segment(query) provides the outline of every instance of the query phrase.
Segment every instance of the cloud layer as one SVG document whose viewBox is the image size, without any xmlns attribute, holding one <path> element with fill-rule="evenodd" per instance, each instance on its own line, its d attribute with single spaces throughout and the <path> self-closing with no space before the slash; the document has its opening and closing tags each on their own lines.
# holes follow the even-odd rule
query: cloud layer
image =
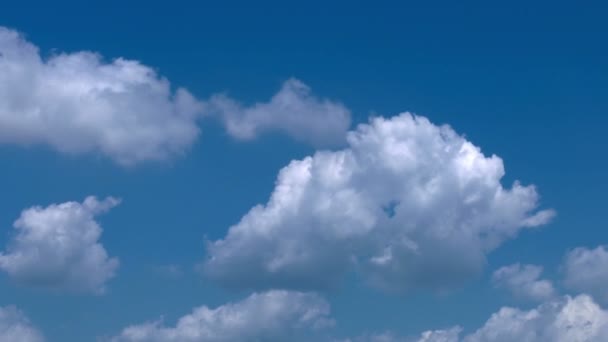
<svg viewBox="0 0 608 342">
<path fill-rule="evenodd" d="M 44 339 L 40 332 L 32 326 L 30 322 L 21 311 L 12 306 L 0 307 L 0 342 L 42 342 Z"/>
<path fill-rule="evenodd" d="M 496 286 L 507 289 L 517 297 L 523 299 L 528 299 L 542 302 L 549 299 L 554 296 L 556 292 L 551 281 L 540 279 L 543 270 L 542 266 L 515 264 L 503 267 L 495 271 L 492 278 Z"/>
<path fill-rule="evenodd" d="M 318 330 L 334 324 L 332 320 L 328 318 L 329 312 L 329 305 L 317 295 L 313 294 L 275 290 L 263 293 L 255 293 L 240 302 L 229 303 L 213 309 L 203 306 L 194 309 L 191 314 L 181 317 L 174 327 L 165 327 L 160 321 L 131 326 L 124 329 L 120 335 L 111 340 L 114 342 L 135 342 L 139 341 L 152 342 L 188 342 L 203 341 L 207 342 L 250 341 L 305 341 Z"/>
<path fill-rule="evenodd" d="M 7 250 L 0 254 L 0 269 L 4 271 L 15 281 L 26 285 L 60 291 L 102 294 L 105 290 L 105 283 L 114 276 L 119 263 L 117 258 L 110 258 L 102 245 L 98 242 L 103 228 L 94 220 L 95 216 L 107 211 L 118 204 L 118 200 L 110 197 L 100 201 L 93 197 L 87 197 L 83 203 L 69 202 L 42 207 L 34 207 L 24 210 L 14 224 L 16 234 L 9 244 Z"/>
<path fill-rule="evenodd" d="M 487 254 L 507 239 L 513 238 L 523 228 L 541 225 L 549 221 L 553 214 L 550 210 L 537 212 L 538 196 L 533 186 L 523 186 L 516 182 L 511 188 L 505 188 L 499 183 L 504 174 L 503 161 L 496 156 L 487 157 L 474 145 L 447 126 L 436 126 L 425 118 L 405 113 L 389 119 L 376 118 L 348 133 L 348 148 L 336 152 L 321 151 L 302 160 L 293 161 L 279 173 L 274 190 L 267 204 L 254 206 L 236 225 L 232 226 L 224 239 L 209 243 L 207 247 L 208 258 L 204 266 L 206 275 L 230 287 L 261 288 L 283 287 L 288 288 L 323 289 L 334 286 L 347 272 L 358 271 L 373 285 L 389 291 L 402 291 L 413 288 L 441 290 L 457 285 L 478 274 L 485 264 Z"/>
<path fill-rule="evenodd" d="M 119 58 L 108 62 L 93 52 L 60 53 L 47 59 L 42 58 L 37 48 L 15 31 L 0 27 L 0 142 L 24 145 L 46 144 L 61 152 L 76 154 L 88 152 L 101 153 L 121 164 L 129 165 L 147 160 L 161 160 L 183 152 L 195 141 L 199 132 L 196 122 L 196 113 L 201 110 L 201 106 L 186 89 L 179 88 L 173 93 L 168 80 L 158 76 L 153 69 L 136 61 Z"/>
<path fill-rule="evenodd" d="M 523 310 L 511 307 L 503 307 L 491 316 L 483 326 L 461 337 L 464 328 L 457 326 L 447 329 L 426 331 L 415 338 L 402 337 L 389 332 L 353 338 L 337 339 L 331 336 L 331 332 L 320 334 L 321 329 L 333 325 L 333 320 L 328 317 L 330 306 L 317 295 L 275 290 L 264 293 L 254 294 L 240 302 L 226 304 L 215 309 L 210 309 L 204 306 L 194 310 L 192 314 L 180 318 L 175 327 L 163 327 L 161 322 L 154 322 L 128 327 L 118 336 L 112 342 L 129 342 L 144 341 L 148 342 L 241 341 L 301 341 L 305 340 L 355 342 L 553 342 L 602 342 L 608 340 L 608 311 L 603 309 L 587 295 L 555 297 L 530 310 Z"/>
<path fill-rule="evenodd" d="M 289 79 L 283 85 L 279 92 L 272 97 L 269 102 L 255 104 L 249 107 L 244 107 L 234 100 L 222 95 L 215 95 L 209 102 L 209 111 L 220 117 L 230 135 L 241 140 L 250 140 L 265 132 L 271 132 L 276 131 L 285 133 L 297 140 L 308 143 L 318 147 L 332 146 L 343 144 L 351 122 L 351 115 L 349 110 L 340 103 L 318 98 L 313 96 L 309 87 L 297 79 Z"/>
</svg>

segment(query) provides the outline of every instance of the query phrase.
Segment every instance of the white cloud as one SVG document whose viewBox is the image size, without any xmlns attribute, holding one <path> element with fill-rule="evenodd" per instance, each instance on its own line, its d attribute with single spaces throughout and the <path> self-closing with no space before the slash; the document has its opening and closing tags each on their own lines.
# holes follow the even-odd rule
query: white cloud
<svg viewBox="0 0 608 342">
<path fill-rule="evenodd" d="M 198 120 L 203 116 L 214 116 L 223 122 L 229 134 L 237 139 L 250 140 L 265 132 L 282 132 L 297 140 L 319 146 L 334 146 L 343 143 L 351 121 L 350 111 L 342 104 L 313 96 L 308 86 L 296 79 L 286 81 L 278 93 L 267 102 L 245 107 L 225 95 L 214 95 L 208 102 L 200 101 L 183 88 L 173 90 L 168 80 L 158 75 L 154 69 L 138 61 L 119 58 L 108 62 L 94 52 L 84 51 L 56 54 L 46 58 L 42 57 L 38 48 L 16 31 L 0 26 L 0 144 L 33 145 L 47 145 L 60 152 L 70 154 L 92 153 L 105 155 L 120 164 L 129 166 L 146 161 L 164 160 L 185 153 L 199 135 Z"/>
<path fill-rule="evenodd" d="M 45 59 L 41 57 L 37 47 L 24 39 L 19 33 L 0 26 L 0 143 L 25 145 L 46 144 L 63 153 L 78 154 L 90 152 L 101 153 L 124 165 L 129 165 L 148 160 L 162 160 L 183 152 L 195 141 L 199 132 L 195 117 L 202 107 L 185 89 L 179 88 L 173 93 L 167 80 L 158 76 L 154 70 L 136 61 L 119 58 L 109 62 L 103 60 L 99 55 L 87 51 L 57 54 Z"/>
<path fill-rule="evenodd" d="M 551 281 L 542 279 L 540 277 L 543 270 L 542 266 L 530 265 L 522 265 L 519 263 L 503 267 L 495 271 L 492 278 L 496 286 L 507 289 L 517 297 L 524 299 L 528 299 L 538 301 L 544 301 L 554 296 L 556 292 Z"/>
<path fill-rule="evenodd" d="M 325 99 L 320 99 L 313 96 L 309 87 L 297 79 L 289 79 L 283 85 L 279 92 L 272 97 L 268 103 L 258 103 L 249 107 L 244 107 L 237 102 L 223 95 L 215 95 L 209 102 L 209 109 L 221 118 L 229 134 L 237 139 L 250 140 L 267 131 L 276 131 L 285 133 L 297 140 L 312 144 L 318 147 L 338 145 L 344 143 L 346 133 L 350 126 L 351 119 L 349 110 L 341 104 Z"/>
<path fill-rule="evenodd" d="M 501 309 L 488 320 L 485 325 L 474 333 L 464 338 L 463 342 L 510 342 L 514 341 L 523 342 L 601 342 L 608 341 L 608 313 L 600 307 L 587 295 L 580 295 L 573 298 L 567 296 L 563 298 L 545 303 L 534 309 L 527 311 L 506 307 Z"/>
<path fill-rule="evenodd" d="M 415 338 L 409 338 L 397 335 L 391 332 L 387 332 L 380 334 L 374 334 L 353 339 L 348 339 L 341 342 L 458 342 L 462 328 L 458 327 L 453 327 L 448 329 L 442 330 L 426 331 Z"/>
<path fill-rule="evenodd" d="M 427 331 L 422 333 L 420 337 L 416 342 L 458 342 L 459 339 L 459 335 L 463 328 L 457 327 L 453 327 L 453 328 L 442 330 Z"/>
<path fill-rule="evenodd" d="M 358 271 L 375 286 L 392 291 L 401 291 L 413 288 L 442 290 L 461 283 L 478 274 L 486 263 L 486 255 L 507 239 L 514 238 L 523 228 L 545 224 L 553 214 L 552 210 L 536 212 L 538 196 L 534 187 L 515 184 L 509 189 L 502 186 L 499 180 L 504 176 L 503 162 L 498 156 L 485 157 L 478 148 L 447 126 L 435 126 L 425 118 L 405 113 L 389 119 L 375 118 L 348 134 L 348 148 L 336 152 L 322 151 L 302 160 L 293 161 L 279 173 L 274 191 L 267 204 L 254 206 L 236 225 L 231 227 L 225 238 L 208 244 L 204 271 L 206 275 L 228 286 L 247 288 L 279 288 L 322 289 L 333 286 L 348 272 Z"/>
<path fill-rule="evenodd" d="M 108 257 L 106 250 L 98 241 L 103 230 L 94 219 L 95 216 L 104 212 L 117 205 L 119 201 L 111 197 L 99 202 L 95 197 L 87 197 L 83 203 L 71 202 L 51 205 L 45 208 L 35 207 L 24 210 L 14 225 L 16 233 L 5 252 L 0 254 L 0 268 L 16 281 L 26 285 L 61 291 L 102 294 L 105 289 L 105 283 L 114 276 L 119 263 L 118 259 Z"/>
<path fill-rule="evenodd" d="M 386 342 L 487 342 L 602 342 L 608 341 L 608 311 L 604 310 L 587 295 L 580 295 L 573 298 L 569 296 L 555 298 L 542 304 L 530 310 L 525 310 L 509 307 L 504 307 L 492 315 L 481 328 L 461 338 L 462 328 L 458 326 L 448 329 L 423 332 L 417 339 L 407 338 L 388 333 L 365 339 L 357 339 L 353 341 Z"/>
<path fill-rule="evenodd" d="M 21 311 L 12 306 L 0 307 L 0 342 L 42 342 L 44 339 L 40 332 L 32 326 L 30 322 Z"/>
<path fill-rule="evenodd" d="M 135 342 L 139 341 L 154 342 L 169 342 L 173 341 L 186 342 L 203 341 L 208 342 L 231 341 L 291 341 L 304 340 L 316 331 L 333 324 L 332 320 L 328 318 L 329 312 L 329 305 L 321 298 L 314 294 L 274 290 L 269 292 L 253 294 L 239 302 L 226 304 L 213 309 L 203 306 L 194 309 L 191 314 L 181 317 L 174 327 L 165 327 L 160 321 L 131 326 L 123 330 L 121 334 L 113 339 L 114 342 Z"/>
<path fill-rule="evenodd" d="M 574 290 L 591 294 L 598 300 L 608 304 L 608 251 L 605 246 L 600 246 L 594 249 L 590 249 L 582 247 L 577 248 L 567 253 L 564 264 L 565 277 L 564 282 L 566 286 Z"/>
</svg>

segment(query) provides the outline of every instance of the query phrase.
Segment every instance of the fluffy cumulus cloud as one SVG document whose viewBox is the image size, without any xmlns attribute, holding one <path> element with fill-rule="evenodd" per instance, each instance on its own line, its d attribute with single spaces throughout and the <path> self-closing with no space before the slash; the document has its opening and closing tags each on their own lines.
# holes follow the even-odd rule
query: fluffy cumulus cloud
<svg viewBox="0 0 608 342">
<path fill-rule="evenodd" d="M 153 69 L 136 61 L 119 58 L 109 62 L 92 52 L 59 53 L 46 59 L 41 56 L 36 46 L 26 40 L 17 32 L 0 26 L 0 143 L 25 145 L 46 144 L 59 151 L 72 154 L 91 152 L 103 154 L 122 164 L 128 165 L 147 160 L 161 160 L 183 152 L 195 141 L 199 132 L 195 115 L 201 110 L 201 106 L 187 90 L 179 88 L 173 93 L 168 80 L 158 76 Z"/>
<path fill-rule="evenodd" d="M 204 306 L 196 309 L 190 314 L 179 319 L 175 327 L 165 327 L 159 321 L 128 327 L 118 336 L 112 339 L 113 342 L 125 342 L 144 341 L 148 342 L 193 341 L 296 341 L 387 342 L 590 342 L 603 342 L 608 340 L 608 311 L 604 310 L 589 295 L 555 297 L 530 310 L 525 310 L 509 307 L 503 307 L 491 316 L 484 325 L 468 334 L 463 334 L 463 328 L 457 326 L 446 329 L 425 331 L 417 337 L 406 337 L 388 332 L 344 339 L 331 338 L 332 332 L 318 333 L 334 323 L 329 317 L 329 305 L 315 294 L 273 290 L 268 292 L 252 295 L 243 301 L 224 305 L 212 310 Z"/>
<path fill-rule="evenodd" d="M 604 310 L 587 295 L 580 295 L 573 298 L 568 296 L 542 304 L 538 307 L 528 311 L 506 307 L 493 314 L 483 327 L 463 339 L 464 342 L 510 342 L 514 341 L 525 342 L 597 342 L 608 341 L 608 312 Z"/>
<path fill-rule="evenodd" d="M 604 246 L 600 246 L 593 249 L 581 247 L 575 249 L 567 253 L 563 266 L 565 275 L 564 283 L 568 287 L 574 290 L 591 294 L 598 300 L 608 304 L 608 249 Z"/>
<path fill-rule="evenodd" d="M 168 80 L 158 75 L 154 69 L 139 62 L 122 58 L 106 61 L 98 54 L 87 51 L 55 54 L 47 58 L 42 57 L 38 48 L 14 30 L 0 27 L 0 143 L 22 145 L 47 145 L 60 152 L 71 154 L 94 153 L 104 155 L 123 165 L 132 165 L 145 161 L 164 160 L 184 153 L 195 141 L 199 134 L 198 118 L 213 116 L 222 121 L 230 135 L 240 140 L 250 140 L 264 132 L 279 131 L 301 141 L 319 146 L 330 146 L 343 143 L 351 121 L 349 110 L 340 103 L 314 97 L 308 86 L 296 79 L 286 81 L 280 91 L 267 102 L 244 107 L 235 100 L 223 95 L 215 95 L 208 101 L 199 101 L 184 88 L 172 89 Z"/>
<path fill-rule="evenodd" d="M 82 203 L 72 202 L 51 205 L 47 207 L 34 207 L 24 210 L 14 224 L 16 233 L 6 250 L 0 254 L 0 269 L 6 272 L 15 281 L 26 285 L 60 291 L 102 294 L 105 289 L 105 283 L 114 276 L 119 263 L 116 258 L 110 258 L 104 248 L 98 241 L 103 230 L 95 220 L 95 216 L 108 210 L 119 203 L 118 199 L 110 198 L 100 201 L 93 197 L 88 197 Z"/>
<path fill-rule="evenodd" d="M 120 335 L 112 339 L 113 342 L 169 342 L 173 341 L 186 342 L 203 341 L 207 342 L 254 341 L 307 341 L 316 332 L 333 324 L 332 320 L 328 318 L 329 312 L 329 304 L 315 294 L 274 290 L 268 292 L 252 294 L 242 301 L 223 305 L 214 309 L 204 306 L 194 309 L 192 313 L 180 318 L 174 327 L 165 327 L 160 321 L 131 326 L 124 329 Z"/>
<path fill-rule="evenodd" d="M 574 298 L 569 296 L 554 298 L 530 310 L 525 310 L 509 307 L 504 307 L 490 317 L 482 327 L 467 335 L 461 336 L 462 327 L 455 327 L 448 329 L 423 332 L 418 338 L 407 338 L 388 333 L 363 339 L 354 339 L 355 342 L 493 342 L 597 342 L 608 341 L 608 311 L 604 310 L 587 295 L 580 295 Z"/>
<path fill-rule="evenodd" d="M 333 146 L 343 143 L 351 122 L 351 116 L 349 110 L 341 104 L 325 99 L 320 99 L 313 96 L 309 87 L 297 79 L 290 79 L 284 83 L 280 91 L 271 98 L 269 102 L 256 104 L 249 107 L 244 107 L 237 102 L 223 95 L 215 95 L 209 102 L 209 109 L 223 121 L 229 134 L 237 139 L 250 140 L 267 131 L 275 131 L 285 133 L 297 140 L 312 144 L 316 146 Z"/>
<path fill-rule="evenodd" d="M 42 334 L 35 328 L 32 325 L 25 315 L 15 307 L 9 306 L 7 307 L 0 307 L 0 342 L 40 342 L 44 341 Z"/>
<path fill-rule="evenodd" d="M 540 279 L 543 269 L 541 266 L 531 265 L 522 265 L 518 263 L 508 266 L 503 267 L 495 271 L 492 278 L 496 286 L 501 288 L 505 288 L 519 298 L 540 301 L 544 301 L 554 296 L 556 292 L 551 281 Z"/>
<path fill-rule="evenodd" d="M 504 174 L 502 159 L 494 155 L 487 157 L 474 145 L 447 126 L 436 126 L 425 118 L 405 113 L 389 119 L 377 117 L 347 134 L 348 147 L 338 151 L 321 151 L 308 158 L 293 161 L 279 173 L 274 190 L 267 204 L 254 206 L 237 224 L 231 227 L 225 238 L 208 244 L 204 271 L 206 275 L 228 286 L 250 288 L 284 287 L 306 289 L 323 289 L 334 286 L 347 272 L 358 271 L 373 285 L 389 291 L 402 291 L 414 288 L 441 290 L 457 285 L 478 274 L 486 262 L 486 255 L 507 239 L 515 237 L 523 228 L 541 225 L 549 221 L 554 212 L 549 210 L 537 211 L 539 197 L 534 187 L 516 183 L 507 189 L 499 183 Z"/>
</svg>

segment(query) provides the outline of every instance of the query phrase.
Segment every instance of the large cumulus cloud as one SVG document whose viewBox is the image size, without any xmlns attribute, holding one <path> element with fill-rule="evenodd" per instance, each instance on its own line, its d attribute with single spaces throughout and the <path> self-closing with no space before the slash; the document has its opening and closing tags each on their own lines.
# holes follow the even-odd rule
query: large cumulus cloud
<svg viewBox="0 0 608 342">
<path fill-rule="evenodd" d="M 100 55 L 91 52 L 59 53 L 47 59 L 42 58 L 37 47 L 15 31 L 0 26 L 0 143 L 10 143 L 23 145 L 46 144 L 59 151 L 72 154 L 91 152 L 103 154 L 121 164 L 130 165 L 147 160 L 161 160 L 183 152 L 194 142 L 199 132 L 195 116 L 201 109 L 201 104 L 185 89 L 179 88 L 173 92 L 168 81 L 158 76 L 153 69 L 136 61 L 119 58 L 110 62 L 104 61 Z"/>
<path fill-rule="evenodd" d="M 157 73 L 155 69 L 138 61 L 121 58 L 108 61 L 98 54 L 88 51 L 55 54 L 44 59 L 38 48 L 17 31 L 0 26 L 0 144 L 45 145 L 63 153 L 74 154 L 94 153 L 103 155 L 122 165 L 132 165 L 146 161 L 165 160 L 185 153 L 194 143 L 199 135 L 199 119 L 206 117 L 215 117 L 224 124 L 228 133 L 237 139 L 249 140 L 267 131 L 282 132 L 300 141 L 321 146 L 333 145 L 343 143 L 345 133 L 350 125 L 350 111 L 340 103 L 315 97 L 308 86 L 296 79 L 286 81 L 280 91 L 266 103 L 258 103 L 249 107 L 243 106 L 237 101 L 224 95 L 213 95 L 209 101 L 199 100 L 184 88 L 173 89 L 168 80 Z"/>
<path fill-rule="evenodd" d="M 487 157 L 474 145 L 447 126 L 436 126 L 425 118 L 405 113 L 389 119 L 378 117 L 348 133 L 348 148 L 337 151 L 320 151 L 309 157 L 293 161 L 279 173 L 274 190 L 267 204 L 254 206 L 238 223 L 230 228 L 226 238 L 208 243 L 204 270 L 206 275 L 228 286 L 252 288 L 277 287 L 323 289 L 333 286 L 349 271 L 358 271 L 375 286 L 391 291 L 421 288 L 441 290 L 459 284 L 480 272 L 485 263 L 486 255 L 507 239 L 515 237 L 522 229 L 546 224 L 554 213 L 550 210 L 537 211 L 539 197 L 534 187 L 516 183 L 507 189 L 499 183 L 504 174 L 503 161 L 495 155 Z"/>
</svg>

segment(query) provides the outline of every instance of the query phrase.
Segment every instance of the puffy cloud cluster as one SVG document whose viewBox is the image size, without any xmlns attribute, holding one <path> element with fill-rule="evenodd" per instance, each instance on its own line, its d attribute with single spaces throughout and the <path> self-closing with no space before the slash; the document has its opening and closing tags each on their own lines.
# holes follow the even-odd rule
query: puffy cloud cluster
<svg viewBox="0 0 608 342">
<path fill-rule="evenodd" d="M 267 204 L 255 206 L 235 225 L 230 228 L 226 238 L 208 243 L 204 272 L 210 277 L 232 287 L 259 288 L 283 287 L 288 288 L 323 289 L 333 286 L 348 272 L 358 271 L 375 286 L 391 291 L 402 291 L 413 288 L 441 290 L 459 284 L 480 272 L 486 261 L 486 255 L 507 239 L 513 238 L 524 228 L 546 224 L 554 214 L 552 210 L 537 211 L 538 195 L 533 186 L 523 186 L 516 182 L 511 188 L 505 188 L 499 183 L 504 174 L 503 161 L 496 156 L 487 157 L 474 145 L 447 126 L 436 126 L 425 118 L 405 113 L 388 119 L 377 117 L 347 134 L 348 148 L 334 152 L 322 151 L 304 159 L 293 161 L 279 173 L 274 190 Z"/>
<path fill-rule="evenodd" d="M 201 109 L 201 104 L 185 89 L 179 88 L 173 93 L 168 80 L 158 76 L 153 69 L 136 61 L 119 58 L 107 63 L 97 54 L 90 52 L 61 53 L 44 60 L 36 47 L 15 31 L 0 27 L 0 142 L 24 145 L 46 144 L 61 152 L 76 154 L 91 152 L 101 153 L 121 164 L 128 165 L 148 160 L 161 160 L 181 153 L 195 141 L 200 131 L 196 123 L 197 114 Z"/>
<path fill-rule="evenodd" d="M 137 61 L 122 58 L 106 61 L 98 54 L 87 51 L 56 54 L 43 59 L 38 48 L 14 30 L 0 27 L 0 143 L 23 145 L 47 145 L 60 152 L 71 154 L 95 153 L 104 155 L 123 165 L 131 165 L 147 161 L 165 160 L 184 153 L 196 140 L 199 134 L 198 120 L 204 116 L 216 116 L 224 123 L 229 134 L 236 138 L 247 140 L 267 131 L 281 131 L 298 140 L 320 146 L 340 144 L 344 141 L 344 136 L 350 125 L 350 112 L 342 104 L 312 96 L 308 87 L 297 79 L 289 79 L 270 101 L 245 108 L 236 101 L 222 95 L 213 96 L 209 102 L 199 101 L 184 88 L 172 89 L 168 80 L 158 75 L 154 69 Z"/>
<path fill-rule="evenodd" d="M 312 144 L 316 147 L 338 145 L 344 143 L 345 135 L 351 124 L 351 115 L 349 110 L 340 103 L 314 97 L 309 87 L 297 79 L 289 79 L 283 85 L 279 92 L 272 97 L 269 102 L 255 104 L 249 107 L 244 107 L 234 100 L 222 95 L 215 95 L 209 102 L 209 111 L 220 117 L 230 135 L 241 140 L 250 140 L 267 131 L 276 131 L 283 132 L 300 141 Z"/>
<path fill-rule="evenodd" d="M 576 248 L 567 253 L 563 266 L 565 275 L 564 281 L 566 286 L 577 291 L 591 294 L 598 300 L 608 304 L 608 249 L 604 246 L 599 246 L 594 249 L 582 247 Z"/>
<path fill-rule="evenodd" d="M 10 242 L 6 251 L 0 254 L 0 269 L 4 271 L 15 281 L 26 285 L 60 291 L 102 294 L 105 289 L 105 283 L 114 276 L 119 263 L 118 259 L 109 257 L 105 249 L 98 241 L 103 230 L 95 220 L 95 216 L 107 211 L 118 204 L 118 200 L 110 197 L 100 201 L 93 197 L 88 197 L 82 203 L 72 202 L 51 205 L 47 207 L 34 207 L 24 210 L 14 224 L 17 233 Z"/>
<path fill-rule="evenodd" d="M 0 342 L 40 342 L 44 341 L 42 334 L 35 328 L 32 325 L 24 314 L 13 306 L 6 307 L 0 307 Z"/>
<path fill-rule="evenodd" d="M 120 335 L 111 340 L 115 342 L 168 342 L 177 341 L 181 342 L 260 341 L 307 341 L 315 332 L 333 324 L 332 320 L 328 318 L 329 312 L 329 305 L 321 298 L 315 294 L 274 290 L 262 293 L 255 293 L 240 302 L 226 304 L 213 309 L 203 306 L 194 309 L 191 314 L 181 317 L 174 327 L 164 327 L 160 321 L 131 326 L 124 329 Z"/>
<path fill-rule="evenodd" d="M 488 320 L 485 325 L 474 333 L 464 338 L 463 342 L 509 342 L 513 341 L 528 342 L 600 342 L 608 340 L 608 312 L 595 303 L 592 298 L 586 295 L 580 295 L 573 298 L 569 296 L 542 304 L 537 308 L 527 311 L 506 307 L 501 309 Z"/>
<path fill-rule="evenodd" d="M 542 279 L 540 277 L 543 270 L 542 266 L 514 264 L 503 267 L 495 271 L 493 275 L 493 280 L 496 286 L 507 289 L 517 297 L 524 299 L 540 301 L 544 301 L 554 296 L 556 292 L 551 281 Z"/>
<path fill-rule="evenodd" d="M 429 331 L 424 332 L 417 338 L 408 338 L 389 333 L 353 340 L 357 342 L 511 342 L 515 341 L 522 342 L 599 342 L 608 341 L 608 311 L 604 310 L 587 295 L 580 295 L 575 297 L 566 296 L 550 300 L 530 310 L 525 310 L 509 307 L 504 307 L 490 317 L 483 326 L 470 334 L 461 337 L 462 328 L 457 326 L 449 329 Z"/>
<path fill-rule="evenodd" d="M 161 322 L 153 322 L 129 327 L 112 340 L 116 342 L 127 342 L 144 341 L 148 342 L 193 341 L 265 341 L 302 340 L 360 342 L 510 342 L 514 341 L 529 342 L 602 342 L 608 340 L 608 311 L 603 309 L 587 295 L 555 297 L 530 310 L 525 310 L 509 307 L 503 307 L 491 316 L 483 326 L 469 334 L 461 336 L 463 329 L 458 326 L 440 330 L 426 331 L 416 338 L 403 337 L 389 332 L 345 339 L 331 338 L 331 334 L 319 334 L 319 329 L 334 324 L 329 317 L 329 305 L 316 295 L 312 294 L 274 290 L 266 293 L 254 294 L 240 302 L 227 304 L 212 310 L 204 306 L 194 310 L 192 314 L 180 318 L 175 327 L 169 328 L 163 327 Z"/>
</svg>

